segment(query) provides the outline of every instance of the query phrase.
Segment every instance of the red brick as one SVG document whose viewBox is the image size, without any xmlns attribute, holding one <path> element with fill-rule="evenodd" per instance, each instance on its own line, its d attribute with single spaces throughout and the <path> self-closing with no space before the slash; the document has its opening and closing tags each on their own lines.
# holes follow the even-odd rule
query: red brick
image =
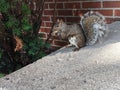
<svg viewBox="0 0 120 90">
<path fill-rule="evenodd" d="M 106 16 L 112 16 L 113 14 L 113 10 L 94 10 L 92 11 L 97 11 L 102 14 Z M 89 11 L 91 10 L 80 10 L 79 13 L 80 15 L 81 13 L 84 14 Z"/>
<path fill-rule="evenodd" d="M 67 22 L 78 23 L 80 22 L 80 17 L 66 17 L 66 20 Z"/>
<path fill-rule="evenodd" d="M 107 23 L 109 24 L 113 22 L 115 20 L 112 18 L 106 18 Z"/>
<path fill-rule="evenodd" d="M 51 10 L 45 10 L 44 13 L 44 15 L 53 15 L 53 12 L 55 11 Z"/>
<path fill-rule="evenodd" d="M 52 25 L 52 23 L 50 22 L 45 22 L 45 26 L 47 27 L 51 27 Z"/>
<path fill-rule="evenodd" d="M 50 28 L 42 28 L 41 27 L 40 32 L 46 33 L 50 33 Z"/>
<path fill-rule="evenodd" d="M 43 21 L 50 21 L 50 17 L 44 16 L 42 18 Z"/>
<path fill-rule="evenodd" d="M 58 15 L 71 16 L 72 14 L 72 10 L 58 10 Z"/>
<path fill-rule="evenodd" d="M 58 2 L 64 2 L 69 0 L 55 0 Z"/>
<path fill-rule="evenodd" d="M 48 9 L 48 4 L 45 3 L 44 8 L 47 9 Z"/>
<path fill-rule="evenodd" d="M 62 9 L 63 7 L 63 3 L 57 3 L 56 9 L 57 8 L 58 9 Z M 49 6 L 50 9 L 54 9 L 55 8 L 55 4 L 54 3 L 50 3 Z"/>
<path fill-rule="evenodd" d="M 57 9 L 62 9 L 63 7 L 63 3 L 59 3 L 58 5 L 57 3 Z"/>
<path fill-rule="evenodd" d="M 45 24 L 46 23 L 42 22 L 41 26 L 45 26 Z"/>
<path fill-rule="evenodd" d="M 107 1 L 103 2 L 103 7 L 106 8 L 120 8 L 120 1 Z"/>
<path fill-rule="evenodd" d="M 101 2 L 83 2 L 82 4 L 82 8 L 101 8 Z"/>
<path fill-rule="evenodd" d="M 113 10 L 94 10 L 97 11 L 105 16 L 113 16 Z"/>
<path fill-rule="evenodd" d="M 64 41 L 54 40 L 54 45 L 63 46 L 67 45 L 68 43 Z"/>
<path fill-rule="evenodd" d="M 74 8 L 75 9 L 79 9 L 80 7 L 80 3 L 65 3 L 65 8 L 69 9 L 73 9 Z"/>
<path fill-rule="evenodd" d="M 120 16 L 120 10 L 115 10 L 115 16 Z"/>
<path fill-rule="evenodd" d="M 55 0 L 46 0 L 46 2 L 53 2 Z"/>
<path fill-rule="evenodd" d="M 49 3 L 49 9 L 53 9 L 55 7 L 54 3 Z"/>
<path fill-rule="evenodd" d="M 120 18 L 113 18 L 113 22 L 118 21 L 120 21 Z"/>
<path fill-rule="evenodd" d="M 36 2 L 38 0 L 33 0 L 31 1 Z"/>
</svg>

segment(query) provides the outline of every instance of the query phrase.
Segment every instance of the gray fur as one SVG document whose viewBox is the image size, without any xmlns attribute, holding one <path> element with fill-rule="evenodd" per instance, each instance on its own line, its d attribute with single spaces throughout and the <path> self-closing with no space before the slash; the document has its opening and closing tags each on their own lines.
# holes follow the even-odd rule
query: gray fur
<svg viewBox="0 0 120 90">
<path fill-rule="evenodd" d="M 58 20 L 56 24 L 54 26 L 52 35 L 56 35 L 62 39 L 68 39 L 68 40 L 70 43 L 71 44 L 77 48 L 73 49 L 76 50 L 84 46 L 85 44 L 85 39 L 84 35 L 82 31 L 82 28 L 77 24 L 68 25 L 64 22 L 62 20 Z"/>
<path fill-rule="evenodd" d="M 81 19 L 80 23 L 84 31 L 85 35 L 87 39 L 87 41 L 86 45 L 93 45 L 98 41 L 102 40 L 101 37 L 102 39 L 105 35 L 107 31 L 107 25 L 105 21 L 105 17 L 101 14 L 99 12 L 95 12 L 91 11 L 86 13 L 81 17 Z"/>
</svg>

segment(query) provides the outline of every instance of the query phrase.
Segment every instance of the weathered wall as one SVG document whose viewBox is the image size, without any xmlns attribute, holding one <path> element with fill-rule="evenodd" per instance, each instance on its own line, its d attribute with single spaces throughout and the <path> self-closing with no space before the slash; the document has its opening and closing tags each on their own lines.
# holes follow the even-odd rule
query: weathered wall
<svg viewBox="0 0 120 90">
<path fill-rule="evenodd" d="M 56 13 L 57 18 L 63 18 L 65 22 L 74 22 L 79 23 L 80 19 L 79 15 L 80 13 L 84 13 L 90 10 L 98 11 L 105 16 L 108 23 L 110 23 L 117 20 L 120 20 L 120 0 L 57 0 L 57 8 Z M 47 35 L 50 31 L 51 26 L 52 22 L 52 18 L 54 9 L 54 0 L 46 0 L 45 6 L 45 10 L 43 14 L 43 19 L 42 17 L 43 21 L 42 26 L 40 30 L 40 31 L 44 33 L 44 37 L 46 40 L 47 36 Z M 63 41 L 57 39 L 50 43 L 54 44 L 52 45 L 57 47 L 66 45 L 66 43 L 67 42 Z"/>
</svg>

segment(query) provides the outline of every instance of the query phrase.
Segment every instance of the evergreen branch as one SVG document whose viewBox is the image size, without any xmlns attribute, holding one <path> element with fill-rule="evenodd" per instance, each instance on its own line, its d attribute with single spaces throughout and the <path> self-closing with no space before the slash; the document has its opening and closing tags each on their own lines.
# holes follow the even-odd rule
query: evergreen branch
<svg viewBox="0 0 120 90">
<path fill-rule="evenodd" d="M 53 21 L 53 23 L 51 27 L 50 32 L 48 36 L 48 37 L 45 42 L 47 43 L 51 37 L 51 34 L 55 23 L 56 13 L 57 1 L 58 0 L 55 0 L 54 7 L 54 11 L 52 23 Z"/>
</svg>

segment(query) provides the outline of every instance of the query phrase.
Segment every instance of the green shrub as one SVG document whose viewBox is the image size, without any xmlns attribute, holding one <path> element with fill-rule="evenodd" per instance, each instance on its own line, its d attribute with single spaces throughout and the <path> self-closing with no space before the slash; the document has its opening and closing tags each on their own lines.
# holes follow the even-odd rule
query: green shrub
<svg viewBox="0 0 120 90">
<path fill-rule="evenodd" d="M 0 78 L 4 76 L 6 75 L 2 73 L 0 73 L 0 74 Z"/>
<path fill-rule="evenodd" d="M 26 2 L 23 0 L 0 0 L 0 11 L 2 15 L 1 25 L 2 29 L 0 31 L 0 39 L 2 43 L 0 43 L 0 73 L 3 73 L 8 74 L 22 67 L 39 59 L 46 55 L 46 54 L 45 50 L 50 47 L 50 44 L 44 42 L 42 38 L 42 34 L 38 34 L 39 29 L 40 25 L 42 13 L 39 15 L 40 9 L 38 9 L 35 11 L 28 5 L 29 1 L 27 2 Z M 19 42 L 23 45 L 22 48 L 18 48 L 18 50 L 15 50 L 16 47 Z M 20 40 L 17 43 L 15 36 L 16 37 Z M 42 3 L 43 3 L 44 0 L 37 0 Z M 1 77 L 3 75 L 1 74 L 0 74 Z M 37 16 L 38 15 L 40 16 Z"/>
</svg>

